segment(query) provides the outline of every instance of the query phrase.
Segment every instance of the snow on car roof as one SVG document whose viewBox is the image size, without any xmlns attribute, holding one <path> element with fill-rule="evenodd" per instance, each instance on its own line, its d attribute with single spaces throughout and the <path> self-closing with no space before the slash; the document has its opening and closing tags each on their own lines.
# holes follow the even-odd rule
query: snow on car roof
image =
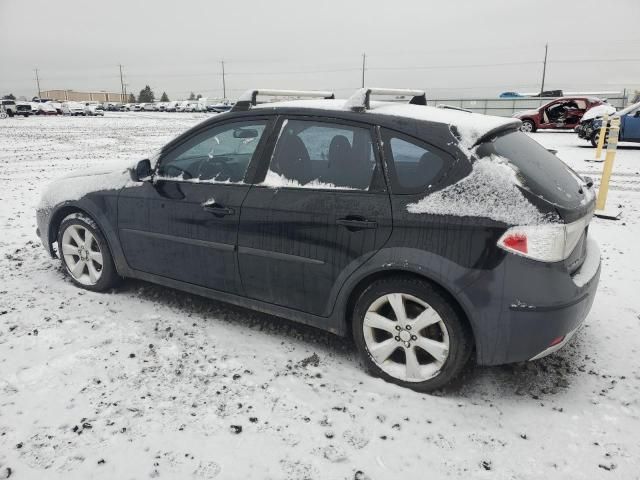
<svg viewBox="0 0 640 480">
<path fill-rule="evenodd" d="M 471 113 L 459 110 L 401 103 L 396 102 L 372 101 L 371 108 L 364 113 L 368 112 L 414 119 L 414 120 L 440 123 L 455 127 L 460 137 L 460 143 L 467 148 L 472 148 L 480 138 L 494 130 L 511 126 L 519 126 L 519 119 L 485 115 L 476 113 Z M 310 100 L 293 100 L 259 104 L 252 108 L 268 109 L 291 108 L 302 108 L 338 111 L 350 111 L 346 99 L 314 99 Z"/>
</svg>

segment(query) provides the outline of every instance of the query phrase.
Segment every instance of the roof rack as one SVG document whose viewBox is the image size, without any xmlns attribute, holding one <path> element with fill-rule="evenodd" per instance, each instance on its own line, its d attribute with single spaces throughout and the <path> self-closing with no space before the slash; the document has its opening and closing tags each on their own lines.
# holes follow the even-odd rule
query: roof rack
<svg viewBox="0 0 640 480">
<path fill-rule="evenodd" d="M 435 107 L 437 108 L 444 109 L 448 109 L 461 111 L 469 113 L 473 113 L 473 111 L 471 110 L 460 107 L 450 105 L 446 104 L 439 104 Z"/>
<path fill-rule="evenodd" d="M 370 99 L 371 95 L 386 95 L 407 96 L 411 96 L 410 104 L 421 105 L 427 105 L 425 90 L 401 89 L 377 88 L 361 88 L 354 93 L 347 101 L 345 106 L 350 109 L 356 111 L 364 111 L 370 109 Z"/>
<path fill-rule="evenodd" d="M 306 97 L 330 99 L 335 99 L 334 93 L 330 91 L 298 90 L 284 90 L 262 89 L 251 89 L 246 91 L 239 97 L 231 111 L 245 111 L 256 105 L 258 96 L 285 96 Z"/>
</svg>

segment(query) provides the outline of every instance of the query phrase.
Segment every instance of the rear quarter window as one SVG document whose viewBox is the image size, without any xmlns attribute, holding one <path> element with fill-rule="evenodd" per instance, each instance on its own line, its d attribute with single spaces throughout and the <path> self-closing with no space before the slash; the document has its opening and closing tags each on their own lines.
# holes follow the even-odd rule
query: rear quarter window
<svg viewBox="0 0 640 480">
<path fill-rule="evenodd" d="M 425 142 L 390 130 L 382 129 L 385 154 L 387 162 L 392 189 L 394 193 L 409 194 L 419 193 L 437 185 L 454 163 L 453 157 L 447 153 Z"/>
</svg>

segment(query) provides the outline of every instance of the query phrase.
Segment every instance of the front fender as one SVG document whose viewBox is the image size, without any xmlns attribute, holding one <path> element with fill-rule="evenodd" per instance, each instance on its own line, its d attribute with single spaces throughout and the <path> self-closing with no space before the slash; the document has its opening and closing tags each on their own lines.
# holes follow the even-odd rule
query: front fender
<svg viewBox="0 0 640 480">
<path fill-rule="evenodd" d="M 126 275 L 129 269 L 125 261 L 117 233 L 117 200 L 119 191 L 108 191 L 88 194 L 78 200 L 62 202 L 48 211 L 38 210 L 38 225 L 41 239 L 51 256 L 55 258 L 55 251 L 52 245 L 56 242 L 59 225 L 66 216 L 74 212 L 83 212 L 94 220 L 103 234 L 107 242 L 115 264 L 117 272 L 121 275 Z"/>
</svg>

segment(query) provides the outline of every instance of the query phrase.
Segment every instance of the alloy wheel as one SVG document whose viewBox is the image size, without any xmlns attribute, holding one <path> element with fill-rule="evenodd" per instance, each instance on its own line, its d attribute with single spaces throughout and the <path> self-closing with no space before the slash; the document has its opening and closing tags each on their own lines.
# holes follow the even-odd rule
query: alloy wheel
<svg viewBox="0 0 640 480">
<path fill-rule="evenodd" d="M 533 126 L 530 121 L 525 121 L 522 123 L 521 130 L 521 131 L 529 133 L 533 131 Z"/>
<path fill-rule="evenodd" d="M 64 231 L 61 244 L 63 258 L 70 274 L 80 283 L 84 285 L 94 285 L 98 282 L 102 275 L 103 267 L 103 256 L 97 240 L 90 230 L 80 225 L 75 224 L 70 226 Z"/>
<path fill-rule="evenodd" d="M 412 295 L 401 293 L 392 293 L 381 296 L 369 306 L 362 324 L 365 343 L 372 360 L 385 372 L 397 379 L 409 382 L 422 382 L 438 375 L 448 358 L 450 346 L 448 330 L 440 315 L 427 303 Z"/>
</svg>

